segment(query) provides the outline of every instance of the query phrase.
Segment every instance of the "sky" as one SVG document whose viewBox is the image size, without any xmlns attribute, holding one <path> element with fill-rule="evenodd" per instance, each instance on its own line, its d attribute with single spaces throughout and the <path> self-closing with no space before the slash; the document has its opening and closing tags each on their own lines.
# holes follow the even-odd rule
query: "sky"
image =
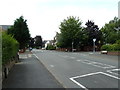
<svg viewBox="0 0 120 90">
<path fill-rule="evenodd" d="M 26 19 L 31 36 L 34 37 L 37 35 L 41 35 L 43 40 L 52 40 L 56 34 L 56 32 L 60 32 L 59 27 L 61 22 L 65 19 L 70 16 L 79 17 L 79 19 L 83 22 L 81 26 L 85 26 L 85 23 L 89 20 L 90 20 L 94 21 L 96 25 L 100 28 L 102 27 L 116 16 L 117 18 L 118 16 L 118 4 L 119 0 L 0 0 L 0 25 L 13 25 L 15 20 L 21 16 L 24 16 L 24 19 Z"/>
</svg>

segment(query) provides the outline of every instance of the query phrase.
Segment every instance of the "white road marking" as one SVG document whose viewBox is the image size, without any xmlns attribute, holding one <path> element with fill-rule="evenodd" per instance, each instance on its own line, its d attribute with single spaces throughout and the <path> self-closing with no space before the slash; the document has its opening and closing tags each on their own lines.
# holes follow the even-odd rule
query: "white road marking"
<svg viewBox="0 0 120 90">
<path fill-rule="evenodd" d="M 101 63 L 88 60 L 75 60 L 77 61 L 81 61 L 83 63 L 87 64 L 98 67 L 105 69 L 111 68 L 115 68 L 117 66 L 114 66 L 106 64 Z"/>
<path fill-rule="evenodd" d="M 79 76 L 72 77 L 70 78 L 76 79 L 77 78 L 84 77 L 97 74 L 102 73 L 100 72 L 94 72 L 96 73 L 91 73 Z"/>
<path fill-rule="evenodd" d="M 101 73 L 103 74 L 113 78 L 118 79 L 120 80 L 120 78 L 109 74 L 102 72 Z"/>
<path fill-rule="evenodd" d="M 61 54 L 61 57 L 66 58 L 70 56 L 62 56 Z"/>
<path fill-rule="evenodd" d="M 70 57 L 71 59 L 75 59 L 75 57 Z"/>
<path fill-rule="evenodd" d="M 91 73 L 83 75 L 73 77 L 69 78 L 71 80 L 75 83 L 82 88 L 86 90 L 88 90 L 86 87 L 75 80 L 73 79 L 85 77 L 92 75 L 99 74 L 103 74 L 110 77 L 117 79 L 120 79 L 120 78 L 106 73 L 102 72 L 94 72 L 96 73 Z"/>
<path fill-rule="evenodd" d="M 19 55 L 19 58 L 26 59 L 28 58 L 27 55 Z"/>
<path fill-rule="evenodd" d="M 86 87 L 75 80 L 73 79 L 83 77 L 96 74 L 99 74 L 101 72 L 95 72 L 97 73 L 92 73 L 79 76 L 77 76 L 69 78 L 69 79 L 75 83 L 82 88 L 86 90 L 88 90 Z"/>
<path fill-rule="evenodd" d="M 90 53 L 88 54 L 92 54 L 94 53 Z"/>
<path fill-rule="evenodd" d="M 79 55 L 86 56 L 88 55 L 82 54 Z"/>
<path fill-rule="evenodd" d="M 111 71 L 120 71 L 120 69 L 114 69 L 110 70 L 107 70 L 107 72 L 117 75 L 120 75 L 117 73 Z"/>
<path fill-rule="evenodd" d="M 50 65 L 50 67 L 54 67 L 54 65 Z"/>
<path fill-rule="evenodd" d="M 69 79 L 72 81 L 82 88 L 86 90 L 88 90 L 86 87 L 79 83 L 75 80 L 72 78 Z"/>
<path fill-rule="evenodd" d="M 38 59 L 39 60 L 38 56 L 36 54 L 32 54 Z"/>
<path fill-rule="evenodd" d="M 82 60 L 75 60 L 79 62 L 80 61 Z"/>
<path fill-rule="evenodd" d="M 77 53 L 71 53 L 74 54 L 79 54 Z"/>
<path fill-rule="evenodd" d="M 32 57 L 32 55 L 30 54 L 28 54 L 28 57 Z"/>
<path fill-rule="evenodd" d="M 43 52 L 42 50 L 41 52 Z"/>
</svg>

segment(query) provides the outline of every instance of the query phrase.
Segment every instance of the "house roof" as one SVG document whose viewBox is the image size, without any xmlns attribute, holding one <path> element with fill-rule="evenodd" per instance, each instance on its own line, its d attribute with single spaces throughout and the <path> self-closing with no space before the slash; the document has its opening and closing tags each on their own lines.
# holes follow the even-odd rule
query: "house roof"
<svg viewBox="0 0 120 90">
<path fill-rule="evenodd" d="M 13 25 L 0 25 L 0 27 L 2 30 L 6 30 L 12 26 Z"/>
</svg>

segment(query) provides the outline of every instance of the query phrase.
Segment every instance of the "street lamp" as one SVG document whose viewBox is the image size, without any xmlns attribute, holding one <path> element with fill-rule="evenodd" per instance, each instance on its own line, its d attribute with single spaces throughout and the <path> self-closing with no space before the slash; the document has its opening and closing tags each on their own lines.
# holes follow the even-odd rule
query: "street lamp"
<svg viewBox="0 0 120 90">
<path fill-rule="evenodd" d="M 94 37 L 93 42 L 93 52 L 95 52 L 95 43 L 96 39 Z"/>
</svg>

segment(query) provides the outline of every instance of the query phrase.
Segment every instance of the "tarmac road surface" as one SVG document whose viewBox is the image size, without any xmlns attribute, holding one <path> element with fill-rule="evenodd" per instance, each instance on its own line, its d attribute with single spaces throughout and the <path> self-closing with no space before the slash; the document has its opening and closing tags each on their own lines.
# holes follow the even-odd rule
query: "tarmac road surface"
<svg viewBox="0 0 120 90">
<path fill-rule="evenodd" d="M 118 88 L 120 89 L 118 85 L 120 80 L 120 68 L 119 63 L 118 56 L 102 55 L 98 52 L 93 53 L 91 52 L 63 52 L 44 50 L 40 50 L 34 49 L 32 52 L 45 66 L 55 77 L 65 88 L 82 88 L 85 90 L 89 90 L 95 88 L 104 88 L 115 89 L 115 88 L 118 90 Z"/>
</svg>

